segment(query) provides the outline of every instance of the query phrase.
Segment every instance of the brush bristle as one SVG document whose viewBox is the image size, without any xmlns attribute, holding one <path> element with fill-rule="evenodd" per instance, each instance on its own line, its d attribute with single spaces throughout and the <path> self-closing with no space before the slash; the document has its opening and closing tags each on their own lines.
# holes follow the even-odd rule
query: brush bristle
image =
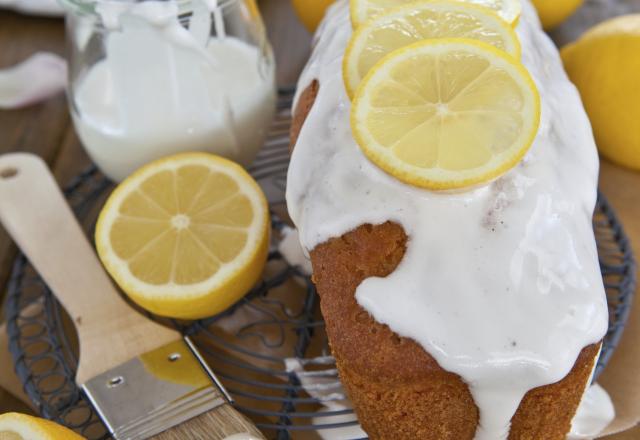
<svg viewBox="0 0 640 440">
<path fill-rule="evenodd" d="M 251 422 L 245 417 L 239 413 L 229 405 L 226 404 L 192 419 L 180 425 L 153 437 L 156 440 L 222 440 L 235 434 L 244 433 L 250 434 L 259 439 L 265 438 Z"/>
</svg>

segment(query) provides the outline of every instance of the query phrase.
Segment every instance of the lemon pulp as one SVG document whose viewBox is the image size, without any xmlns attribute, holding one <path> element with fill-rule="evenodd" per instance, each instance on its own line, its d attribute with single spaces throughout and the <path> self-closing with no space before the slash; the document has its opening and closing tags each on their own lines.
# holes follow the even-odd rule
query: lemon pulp
<svg viewBox="0 0 640 440">
<path fill-rule="evenodd" d="M 239 166 L 225 159 L 212 155 L 191 153 L 160 160 L 144 167 L 122 183 L 112 195 L 101 213 L 96 230 L 96 239 L 99 255 L 105 266 L 121 288 L 138 304 L 159 315 L 187 319 L 209 316 L 223 310 L 239 299 L 259 278 L 266 259 L 268 236 L 268 210 L 265 198 L 255 181 Z"/>
</svg>

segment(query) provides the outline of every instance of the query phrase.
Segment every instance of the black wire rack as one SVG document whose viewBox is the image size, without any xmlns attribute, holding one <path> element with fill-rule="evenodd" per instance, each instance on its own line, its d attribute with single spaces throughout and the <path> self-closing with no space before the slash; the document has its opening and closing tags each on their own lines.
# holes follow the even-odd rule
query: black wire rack
<svg viewBox="0 0 640 440">
<path fill-rule="evenodd" d="M 195 322 L 164 321 L 192 336 L 213 370 L 236 401 L 234 405 L 253 420 L 269 439 L 321 439 L 331 432 L 334 438 L 349 439 L 364 438 L 341 387 L 334 361 L 330 354 L 314 286 L 302 268 L 291 266 L 278 251 L 278 240 L 286 229 L 284 191 L 289 156 L 288 145 L 291 93 L 281 93 L 279 112 L 265 146 L 251 171 L 265 191 L 270 202 L 275 234 L 264 278 L 247 296 L 223 314 Z M 108 438 L 107 431 L 73 380 L 78 365 L 76 333 L 61 307 L 25 257 L 20 255 L 15 262 L 9 287 L 6 311 L 11 350 L 19 377 L 28 395 L 43 416 L 69 426 L 90 440 Z M 596 378 L 608 362 L 620 338 L 628 316 L 635 287 L 635 265 L 630 246 L 622 227 L 604 196 L 600 195 L 594 219 L 602 272 L 607 292 L 611 322 L 596 372 Z M 74 179 L 64 191 L 77 216 L 91 235 L 97 211 L 113 185 L 95 169 L 91 168 Z"/>
</svg>

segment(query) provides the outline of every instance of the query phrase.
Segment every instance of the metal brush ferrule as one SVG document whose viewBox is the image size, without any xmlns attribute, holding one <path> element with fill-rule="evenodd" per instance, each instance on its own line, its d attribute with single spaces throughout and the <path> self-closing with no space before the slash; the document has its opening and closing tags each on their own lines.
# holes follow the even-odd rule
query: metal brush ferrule
<svg viewBox="0 0 640 440">
<path fill-rule="evenodd" d="M 151 437 L 230 401 L 228 393 L 208 367 L 190 339 L 187 337 L 142 355 L 92 379 L 82 385 L 84 391 L 114 438 L 118 440 L 141 440 Z"/>
</svg>

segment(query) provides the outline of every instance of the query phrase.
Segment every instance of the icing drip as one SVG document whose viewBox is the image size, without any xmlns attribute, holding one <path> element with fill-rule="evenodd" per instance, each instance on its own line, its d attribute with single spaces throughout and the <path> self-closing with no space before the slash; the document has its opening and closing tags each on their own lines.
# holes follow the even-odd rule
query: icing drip
<svg viewBox="0 0 640 440">
<path fill-rule="evenodd" d="M 569 440 L 588 439 L 594 438 L 604 430 L 613 420 L 615 416 L 614 408 L 611 399 L 605 390 L 599 384 L 594 384 L 586 390 L 577 412 L 572 422 L 571 432 L 568 437 Z"/>
<path fill-rule="evenodd" d="M 349 121 L 350 103 L 344 88 L 341 71 L 342 58 L 351 33 L 347 1 L 341 0 L 332 7 L 316 36 L 314 53 L 300 80 L 299 93 L 315 79 L 320 81 L 319 93 L 299 137 L 289 169 L 287 195 L 289 211 L 306 250 L 366 223 L 379 224 L 392 220 L 403 226 L 409 238 L 406 254 L 396 271 L 385 279 L 367 278 L 355 292 L 359 304 L 398 334 L 414 339 L 448 371 L 459 374 L 468 384 L 480 412 L 480 424 L 476 434 L 478 440 L 507 439 L 510 421 L 527 391 L 559 381 L 568 374 L 583 347 L 599 342 L 607 331 L 608 314 L 591 221 L 596 198 L 598 158 L 589 123 L 577 92 L 565 75 L 556 48 L 542 30 L 532 5 L 526 0 L 517 30 L 523 49 L 523 62 L 537 83 L 542 99 L 541 127 L 530 152 L 517 167 L 493 183 L 456 193 L 436 193 L 405 185 L 367 161 L 352 137 Z"/>
</svg>

